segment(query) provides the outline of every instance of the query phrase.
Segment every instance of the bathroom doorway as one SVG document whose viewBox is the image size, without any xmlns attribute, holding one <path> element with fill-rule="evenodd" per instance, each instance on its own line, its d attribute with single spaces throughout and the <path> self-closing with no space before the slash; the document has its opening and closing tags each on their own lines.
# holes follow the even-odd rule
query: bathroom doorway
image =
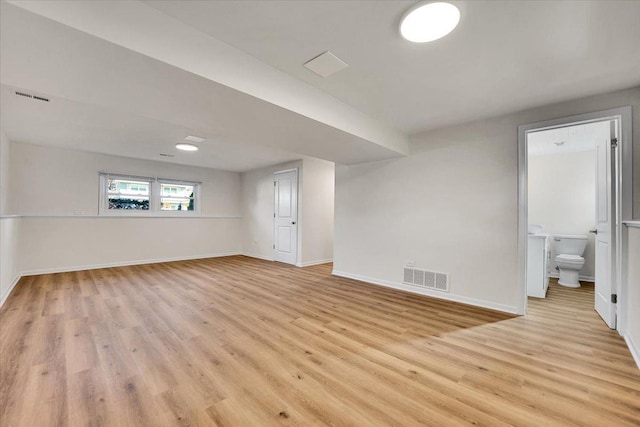
<svg viewBox="0 0 640 427">
<path fill-rule="evenodd" d="M 631 218 L 631 153 L 630 108 L 626 107 L 550 121 L 519 126 L 519 214 L 518 265 L 523 315 L 526 311 L 528 296 L 545 298 L 548 283 L 565 287 L 594 286 L 593 306 L 610 328 L 618 328 L 617 319 L 622 314 L 625 291 L 621 286 L 623 237 L 621 231 L 621 220 Z"/>
</svg>

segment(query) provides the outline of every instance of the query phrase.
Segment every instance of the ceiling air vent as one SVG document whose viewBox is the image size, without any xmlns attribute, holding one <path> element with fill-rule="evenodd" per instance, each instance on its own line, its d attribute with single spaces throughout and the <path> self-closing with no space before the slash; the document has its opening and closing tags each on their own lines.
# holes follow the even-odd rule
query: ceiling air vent
<svg viewBox="0 0 640 427">
<path fill-rule="evenodd" d="M 37 100 L 45 102 L 50 102 L 50 99 L 43 97 L 26 93 L 24 92 L 19 91 L 15 91 L 15 94 L 21 96 Z"/>
</svg>

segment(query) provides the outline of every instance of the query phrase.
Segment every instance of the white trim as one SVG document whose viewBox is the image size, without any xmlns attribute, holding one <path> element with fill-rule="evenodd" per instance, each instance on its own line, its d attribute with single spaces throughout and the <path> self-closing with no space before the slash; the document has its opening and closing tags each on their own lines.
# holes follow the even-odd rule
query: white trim
<svg viewBox="0 0 640 427">
<path fill-rule="evenodd" d="M 517 280 L 518 306 L 519 314 L 526 313 L 527 300 L 526 293 L 526 274 L 528 214 L 527 209 L 528 200 L 527 187 L 528 168 L 526 135 L 529 131 L 562 127 L 578 124 L 618 119 L 620 123 L 619 149 L 617 155 L 619 160 L 616 180 L 618 180 L 618 193 L 615 197 L 617 205 L 617 217 L 614 223 L 619 224 L 632 218 L 632 148 L 633 144 L 632 135 L 632 112 L 630 106 L 621 107 L 523 125 L 518 126 L 518 222 Z M 615 268 L 616 282 L 614 288 L 623 304 L 618 304 L 616 327 L 618 331 L 625 331 L 625 298 L 627 294 L 626 287 L 626 233 L 622 233 L 622 227 L 617 225 L 615 234 L 616 250 Z"/>
<path fill-rule="evenodd" d="M 5 293 L 5 294 L 0 297 L 0 308 L 2 307 L 9 296 L 15 287 L 22 277 L 22 276 L 23 275 L 20 274 L 16 275 L 11 283 L 11 284 Z"/>
<path fill-rule="evenodd" d="M 296 264 L 297 267 L 307 267 L 311 266 L 324 264 L 333 262 L 333 258 L 329 258 L 329 259 L 318 260 L 305 262 Z"/>
<path fill-rule="evenodd" d="M 506 305 L 450 293 L 446 293 L 424 289 L 419 289 L 409 285 L 405 285 L 401 283 L 371 278 L 341 271 L 333 270 L 332 274 L 336 276 L 352 279 L 371 284 L 391 288 L 444 300 L 452 301 L 479 307 L 495 310 L 512 314 L 518 314 L 518 307 L 514 306 Z"/>
<path fill-rule="evenodd" d="M 624 223 L 627 227 L 634 228 L 640 228 L 640 220 L 631 220 L 627 221 L 623 221 L 623 225 Z"/>
<path fill-rule="evenodd" d="M 35 275 L 67 272 L 88 270 L 138 265 L 182 261 L 211 258 L 240 255 L 240 252 L 236 251 L 234 252 L 220 253 L 196 255 L 192 256 L 185 256 L 171 257 L 152 259 L 116 262 L 100 264 L 54 268 L 49 268 L 25 271 L 21 273 L 21 277 Z"/>
<path fill-rule="evenodd" d="M 0 215 L 0 220 L 4 219 L 19 218 L 71 218 L 112 219 L 117 218 L 128 219 L 142 218 L 146 219 L 155 218 L 160 219 L 164 218 L 197 219 L 242 219 L 242 216 L 194 215 L 148 215 L 144 214 L 140 215 L 47 215 L 18 214 L 14 215 Z"/>
<path fill-rule="evenodd" d="M 272 257 L 258 254 L 246 252 L 242 251 L 244 252 L 241 252 L 241 255 L 249 257 L 263 260 L 268 261 L 272 261 L 276 260 Z"/>
<path fill-rule="evenodd" d="M 636 345 L 636 344 L 628 333 L 624 335 L 625 342 L 626 342 L 632 356 L 638 367 L 639 369 L 640 367 L 640 346 Z"/>
</svg>

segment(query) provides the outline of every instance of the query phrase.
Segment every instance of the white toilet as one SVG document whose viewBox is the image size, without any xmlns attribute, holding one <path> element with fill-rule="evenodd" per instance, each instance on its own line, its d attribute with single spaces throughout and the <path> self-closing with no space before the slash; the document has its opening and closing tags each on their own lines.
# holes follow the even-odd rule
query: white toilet
<svg viewBox="0 0 640 427">
<path fill-rule="evenodd" d="M 560 272 L 558 283 L 563 286 L 576 288 L 580 287 L 579 276 L 580 269 L 584 266 L 585 260 L 581 255 L 583 254 L 587 243 L 587 235 L 565 235 L 559 234 L 553 236 L 556 255 L 555 260 Z"/>
</svg>

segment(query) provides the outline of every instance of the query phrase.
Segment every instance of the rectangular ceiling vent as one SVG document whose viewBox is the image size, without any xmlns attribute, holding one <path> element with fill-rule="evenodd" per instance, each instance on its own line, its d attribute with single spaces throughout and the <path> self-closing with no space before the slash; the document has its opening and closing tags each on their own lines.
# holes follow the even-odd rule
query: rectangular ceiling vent
<svg viewBox="0 0 640 427">
<path fill-rule="evenodd" d="M 43 97 L 26 93 L 24 92 L 19 91 L 15 91 L 15 94 L 19 96 L 27 97 L 28 98 L 46 102 L 50 102 L 50 99 Z"/>
<path fill-rule="evenodd" d="M 441 291 L 445 292 L 449 292 L 449 282 L 447 273 L 436 272 L 419 269 L 412 267 L 404 266 L 403 283 L 417 287 Z"/>
<path fill-rule="evenodd" d="M 347 64 L 332 53 L 327 51 L 319 55 L 304 63 L 304 67 L 305 67 L 322 77 L 328 77 L 348 67 L 348 64 Z"/>
</svg>

